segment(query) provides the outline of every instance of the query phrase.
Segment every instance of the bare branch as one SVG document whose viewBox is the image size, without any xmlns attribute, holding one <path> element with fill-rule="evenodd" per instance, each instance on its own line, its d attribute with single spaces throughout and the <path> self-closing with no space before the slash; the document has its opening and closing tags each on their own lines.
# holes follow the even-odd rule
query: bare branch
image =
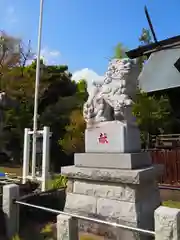
<svg viewBox="0 0 180 240">
<path fill-rule="evenodd" d="M 7 35 L 5 32 L 1 31 L 0 32 L 0 74 L 2 78 L 3 72 L 6 68 L 9 69 L 13 67 L 18 66 L 21 68 L 21 75 L 23 76 L 24 67 L 26 66 L 27 61 L 33 59 L 34 55 L 32 52 L 31 46 L 31 42 L 29 39 L 28 44 L 27 48 L 24 43 L 20 39 Z"/>
<path fill-rule="evenodd" d="M 32 60 L 34 57 L 34 52 L 33 54 L 31 46 L 31 42 L 29 39 L 28 43 L 27 50 L 25 50 L 25 46 L 21 45 L 20 49 L 21 59 L 21 63 L 20 67 L 21 65 L 21 71 L 23 77 L 23 73 L 24 67 L 25 67 L 28 60 Z"/>
</svg>

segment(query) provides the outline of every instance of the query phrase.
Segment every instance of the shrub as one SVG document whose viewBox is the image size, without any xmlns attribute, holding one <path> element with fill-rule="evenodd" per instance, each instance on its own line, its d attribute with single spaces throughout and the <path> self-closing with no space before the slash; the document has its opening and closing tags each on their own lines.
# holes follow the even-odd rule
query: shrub
<svg viewBox="0 0 180 240">
<path fill-rule="evenodd" d="M 21 240 L 21 239 L 17 233 L 12 239 L 13 240 Z"/>
<path fill-rule="evenodd" d="M 66 176 L 61 175 L 59 176 L 58 176 L 54 179 L 52 180 L 51 184 L 51 188 L 54 189 L 60 189 L 58 188 L 66 187 L 67 186 L 67 182 L 68 180 Z"/>
</svg>

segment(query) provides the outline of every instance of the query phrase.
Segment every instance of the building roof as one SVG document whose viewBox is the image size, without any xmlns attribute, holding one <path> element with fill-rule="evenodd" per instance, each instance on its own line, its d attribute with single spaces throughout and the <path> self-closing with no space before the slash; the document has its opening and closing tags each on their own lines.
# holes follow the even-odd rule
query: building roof
<svg viewBox="0 0 180 240">
<path fill-rule="evenodd" d="M 171 48 L 175 47 L 180 46 L 180 35 L 176 36 L 173 36 L 175 37 L 164 39 L 166 40 L 159 41 L 156 43 L 152 43 L 148 45 L 138 47 L 138 48 L 131 50 L 125 53 L 131 59 L 137 58 L 144 55 L 148 55 L 152 53 L 153 52 L 159 51 L 164 49 Z"/>
</svg>

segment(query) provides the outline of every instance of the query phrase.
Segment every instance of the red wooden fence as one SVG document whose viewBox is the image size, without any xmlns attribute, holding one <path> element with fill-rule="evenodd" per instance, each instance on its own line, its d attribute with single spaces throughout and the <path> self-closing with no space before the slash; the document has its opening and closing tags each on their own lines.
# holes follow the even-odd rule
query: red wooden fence
<svg viewBox="0 0 180 240">
<path fill-rule="evenodd" d="M 153 149 L 149 150 L 151 154 L 153 163 L 160 164 L 164 165 L 164 173 L 160 180 L 159 179 L 160 183 L 169 184 L 180 184 L 180 149 Z"/>
</svg>

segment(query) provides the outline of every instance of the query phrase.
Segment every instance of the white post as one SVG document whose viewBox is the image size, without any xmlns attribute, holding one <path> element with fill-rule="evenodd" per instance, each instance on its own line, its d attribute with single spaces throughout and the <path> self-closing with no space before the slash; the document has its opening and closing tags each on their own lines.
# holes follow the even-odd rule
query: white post
<svg viewBox="0 0 180 240">
<path fill-rule="evenodd" d="M 34 105 L 34 109 L 33 126 L 33 138 L 32 155 L 32 178 L 35 179 L 36 159 L 36 142 L 37 126 L 38 108 L 38 96 L 39 90 L 40 72 L 40 59 L 41 47 L 42 29 L 43 10 L 43 8 L 44 0 L 40 0 L 40 8 L 39 21 L 38 38 L 37 58 L 36 69 L 36 75 L 35 88 Z"/>
<path fill-rule="evenodd" d="M 176 240 L 180 239 L 180 209 L 172 208 L 161 206 L 160 207 L 156 209 L 154 214 L 155 222 L 155 240 Z"/>
<path fill-rule="evenodd" d="M 70 216 L 59 214 L 57 217 L 57 225 L 56 223 L 57 229 L 57 240 L 77 240 L 79 239 L 78 234 L 78 221 L 77 217 L 76 219 Z"/>
<path fill-rule="evenodd" d="M 42 183 L 41 190 L 44 191 L 46 190 L 46 183 L 49 178 L 49 148 L 50 132 L 50 128 L 46 126 L 45 126 L 43 130 L 43 143 L 42 160 Z"/>
<path fill-rule="evenodd" d="M 29 165 L 30 149 L 30 137 L 29 133 L 30 129 L 26 128 L 24 130 L 24 143 L 23 158 L 23 183 L 25 183 L 28 175 L 29 173 Z"/>
<path fill-rule="evenodd" d="M 1 214 L 3 214 L 4 213 L 6 224 L 7 235 L 8 239 L 12 239 L 17 233 L 18 235 L 19 225 L 19 206 L 13 202 L 13 200 L 18 198 L 19 196 L 19 186 L 15 184 L 10 184 L 3 186 L 3 198 Z"/>
</svg>

